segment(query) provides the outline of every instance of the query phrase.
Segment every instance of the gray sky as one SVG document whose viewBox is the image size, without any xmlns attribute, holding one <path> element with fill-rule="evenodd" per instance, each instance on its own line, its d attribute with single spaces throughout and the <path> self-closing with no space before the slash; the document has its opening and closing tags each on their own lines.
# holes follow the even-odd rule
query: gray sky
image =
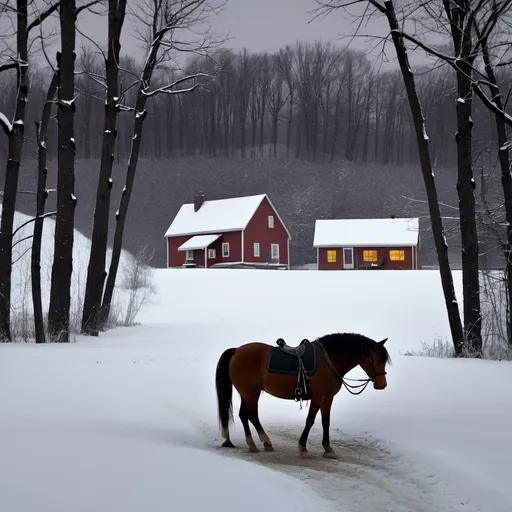
<svg viewBox="0 0 512 512">
<path fill-rule="evenodd" d="M 224 46 L 239 50 L 245 47 L 252 52 L 273 51 L 297 41 L 312 42 L 316 40 L 327 41 L 337 45 L 344 46 L 350 42 L 351 46 L 367 52 L 370 56 L 381 56 L 382 44 L 379 39 L 364 37 L 351 38 L 357 32 L 361 35 L 386 36 L 389 32 L 385 18 L 379 13 L 365 21 L 364 25 L 359 25 L 360 20 L 345 11 L 339 10 L 331 13 L 327 16 L 315 17 L 314 11 L 318 6 L 314 0 L 228 0 L 222 12 L 210 19 L 211 26 L 218 35 L 230 35 L 231 39 L 227 41 Z M 107 27 L 107 17 L 85 12 L 80 15 L 78 26 L 80 30 L 90 38 L 104 46 Z M 123 31 L 122 40 L 122 53 L 131 55 L 141 60 L 143 56 L 139 41 L 134 37 L 134 19 L 128 15 Z M 58 19 L 56 15 L 45 22 L 45 33 L 58 26 Z M 54 39 L 54 45 L 47 50 L 52 60 L 59 45 L 58 34 Z M 388 60 L 394 65 L 394 51 L 388 42 L 386 55 Z M 424 51 L 411 56 L 412 64 L 425 59 Z M 364 1 L 361 6 L 351 8 L 353 14 L 369 5 Z M 80 41 L 87 41 L 78 34 L 77 41 L 77 53 L 80 53 Z M 138 0 L 128 0 L 131 9 L 136 8 Z M 77 0 L 78 6 L 88 0 Z M 386 67 L 390 66 L 385 61 L 381 66 Z M 48 0 L 35 0 L 43 4 Z M 6 46 L 7 41 L 0 41 Z M 5 24 L 5 19 L 0 28 Z"/>
<path fill-rule="evenodd" d="M 312 42 L 316 40 L 329 41 L 335 44 L 346 45 L 350 40 L 350 36 L 356 32 L 358 20 L 341 11 L 333 12 L 329 16 L 315 17 L 314 11 L 317 7 L 315 0 L 228 0 L 221 14 L 211 17 L 211 26 L 218 35 L 229 35 L 230 39 L 223 45 L 238 50 L 244 47 L 253 52 L 274 51 L 288 44 L 292 44 L 298 40 Z M 79 24 L 87 34 L 97 40 L 102 38 L 102 32 L 106 30 L 106 20 L 87 13 Z M 133 36 L 133 21 L 130 17 L 123 30 L 123 53 L 143 57 L 137 41 Z M 370 21 L 360 28 L 360 33 L 386 35 L 387 24 L 380 15 L 375 19 Z M 375 46 L 375 42 L 364 38 L 352 39 L 351 45 L 365 50 Z M 131 0 L 131 5 L 135 7 L 135 2 Z"/>
</svg>

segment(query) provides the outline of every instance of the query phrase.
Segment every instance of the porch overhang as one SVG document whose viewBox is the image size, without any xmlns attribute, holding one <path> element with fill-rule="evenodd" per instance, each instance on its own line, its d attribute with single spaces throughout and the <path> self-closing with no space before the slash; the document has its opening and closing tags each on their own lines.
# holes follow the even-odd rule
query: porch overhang
<svg viewBox="0 0 512 512">
<path fill-rule="evenodd" d="M 208 247 L 219 238 L 222 234 L 210 234 L 208 235 L 198 235 L 194 236 L 184 243 L 178 248 L 178 251 L 183 251 L 205 249 Z"/>
</svg>

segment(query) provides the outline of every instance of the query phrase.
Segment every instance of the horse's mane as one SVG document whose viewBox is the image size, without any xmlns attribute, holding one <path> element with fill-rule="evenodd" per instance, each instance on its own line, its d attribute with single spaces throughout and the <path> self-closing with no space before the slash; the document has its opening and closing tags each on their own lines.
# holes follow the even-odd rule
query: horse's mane
<svg viewBox="0 0 512 512">
<path fill-rule="evenodd" d="M 328 352 L 341 356 L 357 356 L 369 354 L 370 350 L 375 350 L 375 354 L 382 363 L 387 363 L 391 364 L 391 359 L 389 353 L 384 345 L 375 345 L 375 341 L 363 335 L 355 333 L 332 333 L 320 337 L 314 340 L 322 343 Z"/>
</svg>

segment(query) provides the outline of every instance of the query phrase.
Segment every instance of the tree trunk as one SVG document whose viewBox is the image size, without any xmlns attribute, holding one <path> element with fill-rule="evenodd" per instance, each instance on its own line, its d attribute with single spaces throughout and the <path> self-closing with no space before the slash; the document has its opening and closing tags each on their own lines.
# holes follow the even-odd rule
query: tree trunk
<svg viewBox="0 0 512 512">
<path fill-rule="evenodd" d="M 464 342 L 464 334 L 454 288 L 453 279 L 449 262 L 448 251 L 437 194 L 429 147 L 429 141 L 425 131 L 424 119 L 421 106 L 417 92 L 414 76 L 410 68 L 407 52 L 403 38 L 399 33 L 399 27 L 392 0 L 386 0 L 384 13 L 387 17 L 390 28 L 392 32 L 392 37 L 404 83 L 413 119 L 420 159 L 420 163 L 427 196 L 433 236 L 437 253 L 441 280 L 454 348 L 457 355 L 461 355 Z"/>
<path fill-rule="evenodd" d="M 17 97 L 13 123 L 11 130 L 8 134 L 8 150 L 0 227 L 0 341 L 11 341 L 10 317 L 11 301 L 12 246 L 14 217 L 16 209 L 17 190 L 24 137 L 24 131 L 26 106 L 29 90 L 28 65 L 27 6 L 26 0 L 17 0 L 17 58 L 26 64 L 19 65 L 17 69 Z"/>
<path fill-rule="evenodd" d="M 459 64 L 460 71 L 456 71 L 457 81 L 457 131 L 456 135 L 457 149 L 457 166 L 458 170 L 457 189 L 459 200 L 459 211 L 461 240 L 464 311 L 464 326 L 467 348 L 472 355 L 480 355 L 482 347 L 479 273 L 479 253 L 477 228 L 475 212 L 475 181 L 473 175 L 472 140 L 472 99 L 473 95 L 471 82 L 469 78 L 472 74 L 470 58 L 473 51 L 470 33 L 465 33 L 462 28 L 465 24 L 464 17 L 460 8 L 452 9 L 451 26 L 455 54 L 460 55 Z M 472 31 L 471 24 L 465 31 Z"/>
<path fill-rule="evenodd" d="M 109 0 L 108 29 L 108 53 L 106 63 L 107 91 L 107 100 L 105 104 L 105 111 L 103 141 L 100 169 L 98 180 L 93 227 L 82 319 L 82 332 L 93 335 L 98 335 L 98 317 L 106 275 L 106 257 L 108 242 L 108 233 L 112 180 L 113 157 L 117 132 L 117 122 L 119 95 L 119 86 L 118 82 L 119 72 L 120 39 L 126 10 L 126 0 Z"/>
<path fill-rule="evenodd" d="M 36 343 L 45 343 L 44 319 L 43 314 L 41 291 L 41 252 L 43 228 L 46 199 L 48 195 L 46 188 L 47 170 L 47 150 L 48 128 L 51 111 L 57 88 L 59 78 L 57 72 L 55 72 L 50 83 L 43 108 L 42 117 L 40 122 L 36 124 L 36 130 L 38 149 L 38 175 L 36 209 L 36 216 L 34 224 L 33 238 L 31 252 L 31 278 L 32 294 L 34 314 L 34 322 Z"/>
<path fill-rule="evenodd" d="M 506 259 L 506 266 L 505 271 L 506 275 L 507 305 L 507 327 L 508 343 L 512 348 L 512 324 L 510 308 L 512 307 L 512 181 L 509 154 L 507 126 L 503 118 L 495 113 L 495 119 L 497 135 L 498 151 L 498 155 L 502 174 L 501 181 L 503 190 L 505 207 L 505 215 L 507 230 L 507 237 L 504 246 L 504 251 Z M 490 58 L 487 43 L 487 39 L 482 39 L 482 51 L 486 72 L 490 85 L 491 96 L 492 100 L 500 110 L 505 111 L 503 103 L 492 64 Z"/>
<path fill-rule="evenodd" d="M 60 24 L 62 52 L 57 56 L 59 72 L 58 101 L 58 170 L 57 193 L 57 212 L 55 228 L 54 258 L 52 269 L 49 313 L 48 318 L 48 324 L 49 334 L 52 340 L 63 342 L 69 342 L 69 333 L 74 231 L 74 219 L 76 200 L 74 193 L 75 180 L 74 167 L 75 150 L 74 131 L 74 115 L 75 109 L 74 94 L 75 72 L 75 17 L 76 11 L 75 0 L 68 0 L 60 5 Z"/>
<path fill-rule="evenodd" d="M 143 94 L 142 89 L 144 82 L 149 83 L 149 80 L 144 80 L 140 87 L 137 102 L 135 116 L 131 152 L 126 177 L 126 182 L 122 194 L 119 209 L 116 214 L 116 227 L 111 260 L 100 313 L 100 328 L 104 329 L 108 321 L 110 313 L 116 279 L 121 255 L 124 231 L 130 199 L 133 188 L 140 150 L 142 138 L 142 134 L 144 121 L 147 115 L 145 108 L 147 96 Z"/>
<path fill-rule="evenodd" d="M 287 149 L 286 151 L 286 155 L 288 158 L 290 154 L 291 142 L 291 137 L 293 118 L 293 107 L 294 93 L 292 87 L 291 82 L 288 82 L 289 92 L 289 98 L 288 119 L 287 123 L 286 144 Z"/>
</svg>

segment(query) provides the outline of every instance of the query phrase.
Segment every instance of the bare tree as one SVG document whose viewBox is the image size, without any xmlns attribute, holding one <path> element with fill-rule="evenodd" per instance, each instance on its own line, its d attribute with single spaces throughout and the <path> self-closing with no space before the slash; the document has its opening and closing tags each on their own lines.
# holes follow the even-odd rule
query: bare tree
<svg viewBox="0 0 512 512">
<path fill-rule="evenodd" d="M 12 69 L 16 71 L 16 103 L 13 121 L 9 121 L 7 117 L 0 112 L 0 125 L 8 139 L 8 149 L 0 228 L 0 341 L 11 341 L 10 322 L 10 313 L 13 227 L 18 185 L 19 173 L 21 163 L 25 128 L 26 108 L 29 92 L 29 80 L 28 76 L 29 58 L 29 40 L 31 31 L 40 26 L 46 18 L 56 11 L 59 6 L 58 1 L 49 5 L 46 10 L 42 12 L 31 21 L 29 20 L 28 5 L 27 0 L 17 0 L 15 8 L 6 3 L 3 7 L 7 10 L 12 9 L 16 16 L 16 53 L 4 63 L 0 63 L 0 72 Z"/>
<path fill-rule="evenodd" d="M 501 172 L 501 179 L 504 201 L 506 228 L 506 238 L 502 245 L 506 261 L 505 268 L 505 281 L 507 293 L 507 338 L 509 346 L 512 348 L 512 321 L 511 317 L 512 297 L 512 187 L 511 164 L 509 153 L 511 145 L 508 139 L 507 125 L 504 119 L 498 113 L 494 112 L 497 136 L 498 155 Z M 483 35 L 480 28 L 477 23 L 475 27 L 479 39 L 481 42 L 482 54 L 490 97 L 499 110 L 505 111 L 505 106 L 497 79 L 489 45 L 489 34 Z M 508 98 L 512 89 L 509 89 L 506 97 Z M 509 43 L 509 49 L 512 49 L 512 43 Z"/>
<path fill-rule="evenodd" d="M 459 196 L 459 208 L 462 249 L 464 310 L 465 335 L 468 350 L 476 355 L 481 354 L 482 348 L 479 273 L 479 253 L 475 205 L 475 180 L 473 174 L 472 138 L 473 124 L 473 91 L 495 115 L 500 129 L 497 137 L 506 138 L 506 123 L 512 119 L 507 113 L 502 103 L 498 103 L 486 94 L 485 89 L 489 76 L 490 64 L 487 43 L 501 20 L 508 12 L 512 5 L 512 0 L 495 0 L 488 2 L 481 0 L 473 2 L 443 0 L 442 4 L 453 46 L 453 57 L 439 52 L 434 54 L 452 66 L 456 73 L 457 83 L 457 131 L 456 136 L 458 160 L 458 173 L 457 188 Z M 482 50 L 487 74 L 482 78 L 482 74 L 475 66 L 475 61 Z M 403 36 L 426 49 L 428 45 L 402 31 Z M 438 13 L 431 8 L 426 8 L 428 16 L 438 20 Z M 510 196 L 510 183 L 505 182 L 505 197 Z"/>
<path fill-rule="evenodd" d="M 48 192 L 46 187 L 47 175 L 47 147 L 48 129 L 52 107 L 57 90 L 57 86 L 59 82 L 58 71 L 55 71 L 47 91 L 47 95 L 43 108 L 42 116 L 40 121 L 36 122 L 37 128 L 38 162 L 36 209 L 36 215 L 35 219 L 31 253 L 31 277 L 32 295 L 34 314 L 35 338 L 37 343 L 46 343 L 43 312 L 41 293 L 41 253 L 43 226 L 45 215 L 45 205 Z"/>
<path fill-rule="evenodd" d="M 75 209 L 77 200 L 75 194 L 75 147 L 74 128 L 75 106 L 75 59 L 76 21 L 80 12 L 99 2 L 94 0 L 77 8 L 75 0 L 68 0 L 60 5 L 59 13 L 60 27 L 61 51 L 57 54 L 58 80 L 57 108 L 58 128 L 58 166 L 57 189 L 57 210 L 55 226 L 54 255 L 51 278 L 50 301 L 48 317 L 48 329 L 50 338 L 55 341 L 69 342 L 69 329 L 71 293 L 71 282 L 73 266 L 74 222 Z"/>
<path fill-rule="evenodd" d="M 409 63 L 408 53 L 403 36 L 400 32 L 393 1 L 387 0 L 383 4 L 376 0 L 367 1 L 380 12 L 385 15 L 391 31 L 392 39 L 406 91 L 410 109 L 413 119 L 420 160 L 421 169 L 427 195 L 432 230 L 438 258 L 441 280 L 453 343 L 456 354 L 462 355 L 464 346 L 464 333 L 454 287 L 448 254 L 448 247 L 446 241 L 433 170 L 429 146 L 429 140 L 426 131 L 422 108 L 417 92 L 415 78 Z M 331 10 L 345 7 L 349 3 L 342 1 L 330 0 L 326 2 L 322 0 L 316 0 L 320 5 L 321 9 Z"/>
<path fill-rule="evenodd" d="M 108 231 L 112 182 L 112 171 L 114 160 L 115 141 L 117 136 L 117 121 L 119 97 L 119 75 L 120 53 L 121 48 L 120 39 L 126 11 L 126 0 L 108 0 L 108 49 L 105 61 L 106 73 L 106 95 L 103 140 L 100 169 L 98 180 L 90 254 L 86 283 L 84 304 L 82 318 L 82 332 L 90 334 L 97 334 L 97 324 L 106 273 L 106 257 L 108 238 Z"/>
<path fill-rule="evenodd" d="M 147 47 L 147 53 L 143 69 L 139 80 L 137 80 L 138 89 L 135 107 L 119 107 L 133 112 L 134 118 L 133 133 L 130 157 L 126 175 L 126 183 L 121 196 L 120 206 L 116 214 L 116 225 L 111 262 L 104 292 L 100 315 L 100 327 L 107 322 L 113 295 L 122 248 L 124 230 L 137 167 L 143 133 L 142 129 L 147 113 L 146 106 L 147 100 L 160 94 L 177 95 L 191 92 L 201 85 L 200 78 L 208 78 L 207 74 L 201 73 L 185 76 L 169 84 L 156 88 L 152 88 L 152 79 L 155 69 L 167 61 L 172 50 L 197 53 L 205 52 L 216 43 L 208 32 L 198 40 L 181 44 L 175 33 L 183 30 L 191 32 L 197 25 L 206 21 L 209 15 L 217 13 L 220 7 L 213 7 L 208 0 L 156 0 L 151 2 L 144 3 L 138 15 L 139 20 L 147 29 L 149 36 L 142 37 Z M 193 84 L 185 88 L 181 86 L 187 83 Z"/>
</svg>

